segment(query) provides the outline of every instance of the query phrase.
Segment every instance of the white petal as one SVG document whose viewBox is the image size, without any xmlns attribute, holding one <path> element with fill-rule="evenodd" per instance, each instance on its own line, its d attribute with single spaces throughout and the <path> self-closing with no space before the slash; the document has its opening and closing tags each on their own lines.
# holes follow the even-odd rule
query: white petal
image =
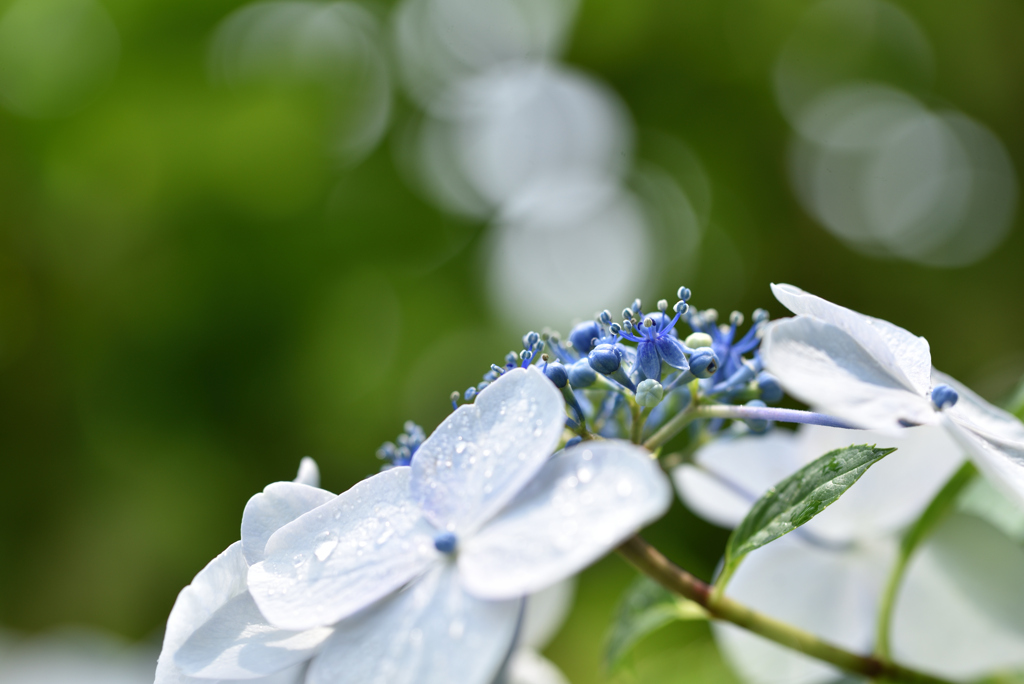
<svg viewBox="0 0 1024 684">
<path fill-rule="evenodd" d="M 800 426 L 801 449 L 809 462 L 832 450 L 854 444 L 867 444 L 898 449 L 874 465 L 840 498 L 805 526 L 807 532 L 834 541 L 846 541 L 857 538 L 868 539 L 879 535 L 892 534 L 910 525 L 922 512 L 964 461 L 964 450 L 939 426 L 925 426 L 909 428 L 893 434 L 868 431 L 855 431 L 815 426 Z"/>
<path fill-rule="evenodd" d="M 175 664 L 184 672 L 192 676 L 205 678 L 244 679 L 270 675 L 308 660 L 332 633 L 331 628 L 317 628 L 302 632 L 286 631 L 273 627 L 266 622 L 249 593 L 245 591 L 222 606 L 200 627 L 194 632 L 175 654 Z"/>
<path fill-rule="evenodd" d="M 323 651 L 312 663 L 306 684 L 491 684 L 512 646 L 521 608 L 520 600 L 493 602 L 479 600 L 465 593 L 460 586 L 455 568 L 449 563 L 443 563 L 392 597 L 338 624 L 335 635 L 325 644 Z"/>
<path fill-rule="evenodd" d="M 517 643 L 519 646 L 538 650 L 544 648 L 558 632 L 571 611 L 575 595 L 576 582 L 574 577 L 557 583 L 527 598 Z"/>
<path fill-rule="evenodd" d="M 763 436 L 749 436 L 717 440 L 698 450 L 694 458 L 694 464 L 680 466 L 673 471 L 672 475 L 681 499 L 693 511 L 710 522 L 723 527 L 733 528 L 742 521 L 753 504 L 771 487 L 806 464 L 806 454 L 795 434 L 785 430 L 775 430 Z"/>
<path fill-rule="evenodd" d="M 439 556 L 433 545 L 434 531 L 422 517 L 419 508 L 409 497 L 410 468 L 397 467 L 371 477 L 316 509 L 307 513 L 275 532 L 266 544 L 265 560 L 250 567 L 248 584 L 258 606 L 271 623 L 286 629 L 299 630 L 332 624 L 377 601 L 419 574 Z"/>
<path fill-rule="evenodd" d="M 200 681 L 184 674 L 174 663 L 174 655 L 183 643 L 222 606 L 233 598 L 246 592 L 246 574 L 248 567 L 243 556 L 240 542 L 236 542 L 219 555 L 198 573 L 191 583 L 180 592 L 170 614 L 166 628 L 162 650 L 158 659 L 155 684 L 194 684 Z"/>
<path fill-rule="evenodd" d="M 906 387 L 920 394 L 926 393 L 930 387 L 931 363 L 929 344 L 923 337 L 919 337 L 887 321 L 867 316 L 828 301 L 788 284 L 772 285 L 772 290 L 778 300 L 795 314 L 812 317 L 840 328 L 847 332 L 875 357 L 895 377 L 907 381 Z"/>
<path fill-rule="evenodd" d="M 292 482 L 276 482 L 267 486 L 262 493 L 256 494 L 247 503 L 243 513 L 241 532 L 243 552 L 248 563 L 254 564 L 263 560 L 265 545 L 271 535 L 286 524 L 311 510 L 332 500 L 335 495 L 327 491 L 303 484 Z"/>
<path fill-rule="evenodd" d="M 465 543 L 459 556 L 459 567 L 466 589 L 479 597 L 497 599 L 528 595 L 574 574 L 607 553 L 631 534 L 662 515 L 671 504 L 672 492 L 668 480 L 646 450 L 622 441 L 599 441 L 580 444 L 551 459 L 537 476 L 507 508 Z"/>
<path fill-rule="evenodd" d="M 413 474 L 412 489 L 415 499 L 421 503 L 426 517 L 436 526 L 462 535 L 477 528 L 498 511 L 526 485 L 553 452 L 564 429 L 565 420 L 564 401 L 559 391 L 536 367 L 507 372 L 477 395 L 474 404 L 461 406 L 441 424 L 417 451 L 412 463 Z"/>
<path fill-rule="evenodd" d="M 320 487 L 320 474 L 318 466 L 314 459 L 308 456 L 301 459 L 298 472 L 294 482 L 307 485 L 313 487 Z"/>
<path fill-rule="evenodd" d="M 910 562 L 895 608 L 892 633 L 894 658 L 906 665 L 953 678 L 971 679 L 993 671 L 1024 669 L 1024 594 L 1021 590 L 1021 579 L 1024 575 L 1024 550 L 985 523 L 971 516 L 955 515 L 944 522 Z"/>
<path fill-rule="evenodd" d="M 569 684 L 568 678 L 552 663 L 531 649 L 521 648 L 514 653 L 508 667 L 507 684 Z"/>
<path fill-rule="evenodd" d="M 730 583 L 727 594 L 757 610 L 800 627 L 855 652 L 868 653 L 872 649 L 878 599 L 895 553 L 895 542 L 886 540 L 872 545 L 853 546 L 843 551 L 816 546 L 795 535 L 787 535 L 751 553 L 744 561 Z M 728 624 L 715 622 L 713 626 L 716 639 L 726 655 L 745 680 L 753 684 L 821 684 L 839 679 L 842 674 L 830 666 Z"/>
<path fill-rule="evenodd" d="M 933 380 L 936 384 L 945 383 L 957 390 L 959 398 L 955 405 L 943 411 L 944 424 L 969 452 L 979 469 L 994 486 L 1019 504 L 1024 505 L 1024 424 L 1011 414 L 990 404 L 974 392 L 951 377 L 936 370 L 933 374 Z"/>
<path fill-rule="evenodd" d="M 768 326 L 760 350 L 766 369 L 776 376 L 789 394 L 819 410 L 865 428 L 898 431 L 903 421 L 915 424 L 934 424 L 938 418 L 928 398 L 911 390 L 852 336 L 838 327 L 812 318 L 799 317 L 775 321 Z"/>
</svg>

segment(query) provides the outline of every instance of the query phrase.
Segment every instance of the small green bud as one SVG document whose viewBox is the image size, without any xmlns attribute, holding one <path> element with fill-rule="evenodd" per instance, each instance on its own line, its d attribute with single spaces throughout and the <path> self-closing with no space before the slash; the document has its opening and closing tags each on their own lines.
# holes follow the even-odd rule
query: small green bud
<svg viewBox="0 0 1024 684">
<path fill-rule="evenodd" d="M 684 343 L 689 348 L 694 349 L 712 346 L 712 339 L 710 335 L 700 332 L 694 332 L 687 337 Z"/>
<path fill-rule="evenodd" d="M 652 379 L 646 379 L 637 385 L 636 396 L 636 401 L 641 406 L 650 408 L 658 405 L 662 400 L 664 396 L 664 388 L 660 383 Z"/>
</svg>

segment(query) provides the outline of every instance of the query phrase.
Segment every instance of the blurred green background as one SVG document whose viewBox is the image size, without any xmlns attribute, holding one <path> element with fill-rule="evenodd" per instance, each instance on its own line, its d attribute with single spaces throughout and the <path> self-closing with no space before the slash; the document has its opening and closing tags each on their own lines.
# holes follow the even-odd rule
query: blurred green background
<svg viewBox="0 0 1024 684">
<path fill-rule="evenodd" d="M 304 454 L 318 459 L 326 488 L 340 492 L 380 467 L 373 452 L 412 418 L 429 430 L 450 411 L 448 393 L 475 383 L 525 332 L 483 288 L 492 222 L 447 211 L 408 179 L 400 160 L 403 124 L 420 116 L 420 107 L 398 88 L 386 133 L 359 158 L 342 161 L 330 151 L 340 105 L 314 80 L 267 79 L 231 88 L 210 74 L 210 44 L 218 25 L 244 4 L 233 0 L 103 0 L 100 11 L 70 24 L 65 13 L 82 5 L 54 0 L 0 2 L 0 565 L 0 626 L 31 634 L 67 624 L 96 625 L 135 640 L 156 640 L 177 593 L 207 561 L 237 538 L 241 510 L 248 497 L 273 480 L 290 479 Z M 637 294 L 670 298 L 680 283 L 692 288 L 696 306 L 783 313 L 768 290 L 768 282 L 789 282 L 928 337 L 936 365 L 999 401 L 1024 370 L 1024 241 L 1018 217 L 998 248 L 964 268 L 940 268 L 852 249 L 807 214 L 788 181 L 787 161 L 793 133 L 772 88 L 779 55 L 814 2 L 796 0 L 582 0 L 559 61 L 585 71 L 618 93 L 633 118 L 639 159 L 657 159 L 663 136 L 681 142 L 700 163 L 712 199 L 684 267 L 659 269 Z M 934 53 L 934 79 L 914 94 L 934 106 L 951 106 L 990 128 L 1019 169 L 1024 155 L 1024 5 L 1014 0 L 905 0 L 898 3 L 928 40 Z M 619 593 L 633 575 L 624 562 L 613 556 L 584 573 L 571 621 L 547 652 L 576 684 L 607 681 L 601 667 L 602 638 Z M 614 682 L 731 682 L 703 625 L 676 625 L 648 640 Z M 677 506 L 649 535 L 679 562 L 708 578 L 726 535 Z M 615 252 L 590 263 L 595 283 L 615 267 Z M 392 6 L 367 5 L 384 27 Z M 878 72 L 899 82 L 898 66 L 882 61 Z M 546 323 L 566 332 L 573 316 Z M 616 312 L 633 296 L 605 304 Z"/>
</svg>

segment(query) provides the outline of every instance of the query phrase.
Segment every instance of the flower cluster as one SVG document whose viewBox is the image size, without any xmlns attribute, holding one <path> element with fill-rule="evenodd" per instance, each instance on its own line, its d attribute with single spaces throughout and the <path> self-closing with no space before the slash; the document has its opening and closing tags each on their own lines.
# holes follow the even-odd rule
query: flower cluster
<svg viewBox="0 0 1024 684">
<path fill-rule="evenodd" d="M 250 500 L 243 511 L 240 540 L 211 562 L 179 596 L 170 616 L 155 683 L 176 684 L 247 680 L 271 684 L 471 684 L 563 682 L 561 675 L 537 654 L 531 616 L 556 587 L 666 513 L 672 496 L 668 470 L 683 501 L 698 514 L 724 527 L 746 524 L 747 512 L 777 484 L 829 450 L 858 440 L 894 443 L 901 451 L 873 468 L 848 495 L 796 524 L 795 532 L 755 552 L 737 571 L 730 565 L 730 596 L 856 653 L 867 653 L 886 634 L 876 614 L 892 615 L 894 653 L 909 664 L 959 677 L 976 677 L 999 668 L 1024 667 L 1024 620 L 991 613 L 987 589 L 1007 584 L 984 560 L 964 561 L 958 544 L 969 543 L 1024 571 L 1024 551 L 959 513 L 941 526 L 908 569 L 899 603 L 882 595 L 903 534 L 963 471 L 964 453 L 1009 501 L 1024 505 L 1024 425 L 932 367 L 927 342 L 888 322 L 864 316 L 784 284 L 773 291 L 795 316 L 770 322 L 764 310 L 755 311 L 749 329 L 738 311 L 720 325 L 716 310 L 690 308 L 691 291 L 681 287 L 674 307 L 662 300 L 647 313 L 636 299 L 615 322 L 609 310 L 573 327 L 566 338 L 552 331 L 532 332 L 476 385 L 452 396 L 453 413 L 429 436 L 414 422 L 377 452 L 385 467 L 338 496 L 320 488 L 317 464 L 304 458 L 296 481 L 273 483 Z M 757 684 L 783 681 L 822 684 L 838 680 L 841 673 L 725 624 L 715 625 L 716 637 L 744 679 Z M 952 585 L 966 599 L 936 615 Z M 776 407 L 787 392 L 815 412 Z M 804 424 L 797 433 L 770 428 L 785 421 Z M 845 428 L 872 430 L 851 438 Z"/>
<path fill-rule="evenodd" d="M 205 568 L 179 597 L 171 615 L 157 677 L 157 684 L 304 676 L 307 684 L 386 682 L 390 684 L 489 684 L 499 676 L 516 642 L 526 598 L 575 574 L 669 508 L 672 487 L 644 449 L 622 441 L 587 442 L 564 450 L 565 405 L 560 392 L 538 368 L 517 368 L 504 373 L 476 395 L 475 403 L 459 407 L 430 437 L 413 447 L 419 430 L 409 425 L 400 446 L 385 451 L 394 465 L 337 496 L 316 487 L 313 481 L 274 483 L 250 500 L 242 516 L 241 539 Z M 409 465 L 398 464 L 399 450 L 408 449 Z"/>
<path fill-rule="evenodd" d="M 470 403 L 478 392 L 509 370 L 536 365 L 560 390 L 571 411 L 568 426 L 584 435 L 588 431 L 610 438 L 629 438 L 638 419 L 643 421 L 643 434 L 650 434 L 668 418 L 692 403 L 695 394 L 715 403 L 743 403 L 756 408 L 780 401 L 784 395 L 778 381 L 764 370 L 758 349 L 769 314 L 761 308 L 753 313 L 753 324 L 739 337 L 738 332 L 745 318 L 740 312 L 732 312 L 727 325 L 718 325 L 718 313 L 713 309 L 700 311 L 690 307 L 691 290 L 680 286 L 677 301 L 670 311 L 668 300 L 658 300 L 655 310 L 645 313 L 639 298 L 621 311 L 621 322 L 616 322 L 609 310 L 574 326 L 565 340 L 555 331 L 530 332 L 523 336 L 523 350 L 508 352 L 504 365 L 493 364 L 477 386 L 468 388 L 460 397 Z M 746 428 L 764 432 L 770 421 L 756 418 L 744 421 Z M 682 340 L 676 326 L 683 322 L 690 328 L 690 334 Z M 459 393 L 452 393 L 453 408 L 458 406 Z M 641 409 L 640 417 L 632 409 Z"/>
</svg>

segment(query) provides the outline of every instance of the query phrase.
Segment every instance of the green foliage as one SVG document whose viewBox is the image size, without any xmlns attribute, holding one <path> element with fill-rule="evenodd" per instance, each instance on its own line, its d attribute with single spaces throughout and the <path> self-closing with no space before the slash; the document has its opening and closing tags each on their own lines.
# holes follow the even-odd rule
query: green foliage
<svg viewBox="0 0 1024 684">
<path fill-rule="evenodd" d="M 721 590 L 744 556 L 808 522 L 836 500 L 860 478 L 869 467 L 885 456 L 893 452 L 895 448 L 880 449 L 865 445 L 853 445 L 828 453 L 793 474 L 768 491 L 753 507 L 730 537 L 726 548 L 724 568 L 717 585 Z"/>
<path fill-rule="evenodd" d="M 706 611 L 696 603 L 674 595 L 646 576 L 639 576 L 623 594 L 606 641 L 605 659 L 608 669 L 616 667 L 633 647 L 646 636 L 675 621 L 702 620 L 708 617 Z"/>
</svg>

